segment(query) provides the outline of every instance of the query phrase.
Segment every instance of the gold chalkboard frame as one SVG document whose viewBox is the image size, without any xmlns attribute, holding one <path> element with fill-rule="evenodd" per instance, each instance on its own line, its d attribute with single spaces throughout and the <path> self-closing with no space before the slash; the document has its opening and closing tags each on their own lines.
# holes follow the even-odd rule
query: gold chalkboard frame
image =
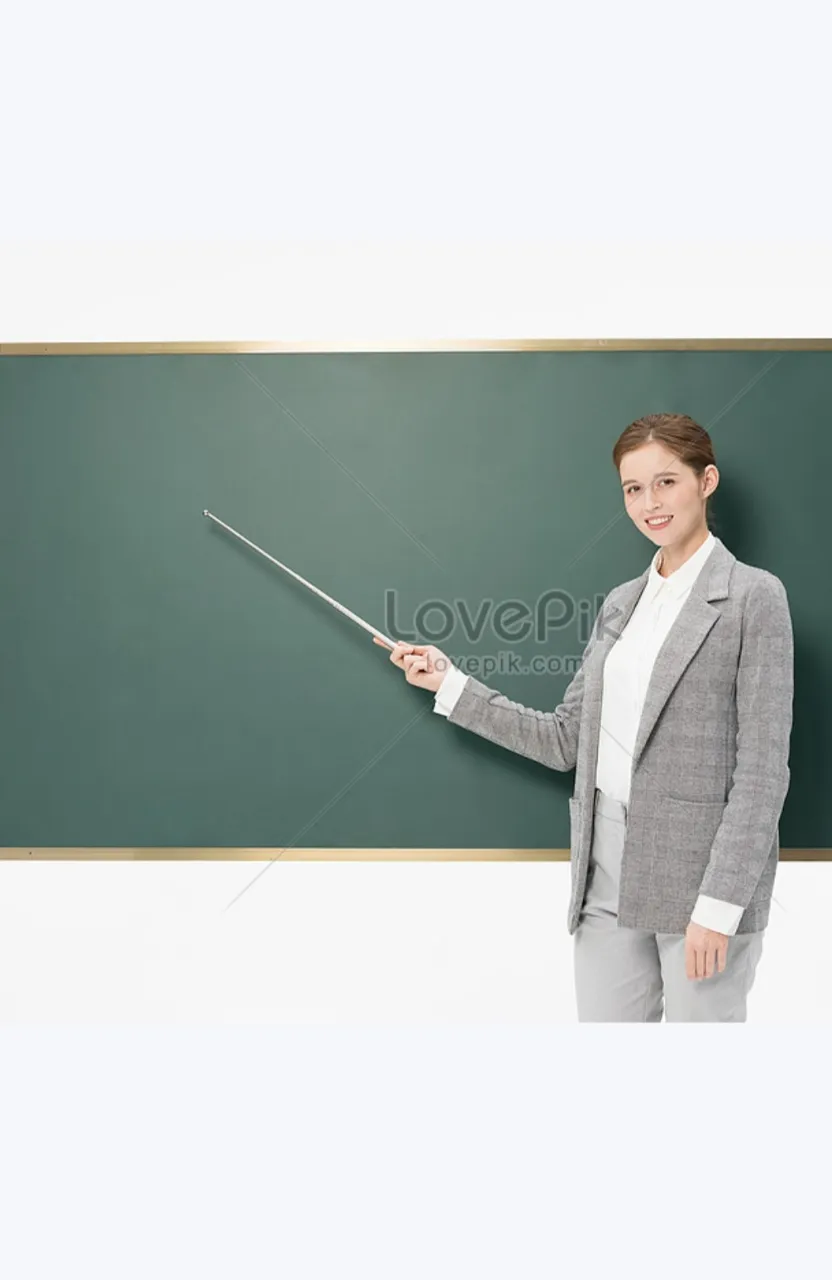
<svg viewBox="0 0 832 1280">
<path fill-rule="evenodd" d="M 581 338 L 559 339 L 530 338 L 526 339 L 443 339 L 203 341 L 0 342 L 0 356 L 125 355 L 208 354 L 487 351 L 832 351 L 832 338 L 679 338 L 647 339 L 623 338 Z M 0 847 L 0 860 L 96 860 L 271 861 L 277 859 L 307 861 L 569 861 L 567 849 L 525 849 L 309 848 L 71 847 Z M 780 850 L 781 861 L 832 861 L 832 848 Z"/>
</svg>

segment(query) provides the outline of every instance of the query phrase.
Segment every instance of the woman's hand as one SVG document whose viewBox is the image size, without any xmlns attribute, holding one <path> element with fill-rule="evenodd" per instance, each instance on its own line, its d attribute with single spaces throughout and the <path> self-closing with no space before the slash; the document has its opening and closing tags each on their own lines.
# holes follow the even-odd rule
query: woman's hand
<svg viewBox="0 0 832 1280">
<path fill-rule="evenodd" d="M 445 675 L 452 665 L 451 661 L 443 652 L 433 645 L 412 645 L 398 642 L 390 653 L 390 661 L 404 671 L 408 683 L 436 693 L 441 685 Z M 387 649 L 380 640 L 374 636 L 372 641 Z"/>
<path fill-rule="evenodd" d="M 686 975 L 690 980 L 711 977 L 715 971 L 723 972 L 726 964 L 729 936 L 720 932 L 708 929 L 691 921 L 687 927 L 685 938 L 685 951 Z"/>
</svg>

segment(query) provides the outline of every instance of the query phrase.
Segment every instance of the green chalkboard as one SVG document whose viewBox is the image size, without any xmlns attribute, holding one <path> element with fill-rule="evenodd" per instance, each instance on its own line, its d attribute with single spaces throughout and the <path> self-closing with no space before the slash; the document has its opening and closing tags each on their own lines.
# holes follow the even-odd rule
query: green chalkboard
<svg viewBox="0 0 832 1280">
<path fill-rule="evenodd" d="M 432 714 L 433 696 L 409 686 L 368 634 L 202 515 L 205 508 L 387 634 L 432 640 L 458 661 L 510 653 L 520 668 L 481 678 L 525 704 L 548 710 L 561 699 L 604 593 L 644 570 L 654 549 L 626 516 L 610 449 L 624 426 L 647 411 L 685 411 L 711 431 L 721 475 L 711 527 L 739 559 L 774 571 L 787 585 L 795 632 L 796 685 L 791 788 L 780 829 L 783 847 L 832 846 L 832 713 L 829 486 L 832 469 L 832 350 L 505 350 L 409 352 L 11 355 L 0 358 L 0 845 L 118 847 L 565 848 L 571 778 L 512 755 Z M 548 592 L 560 626 L 515 640 L 462 624 L 513 600 L 532 609 Z M 521 667 L 540 657 L 551 660 L 541 675 Z M 448 615 L 457 621 L 451 635 L 438 630 Z"/>
</svg>

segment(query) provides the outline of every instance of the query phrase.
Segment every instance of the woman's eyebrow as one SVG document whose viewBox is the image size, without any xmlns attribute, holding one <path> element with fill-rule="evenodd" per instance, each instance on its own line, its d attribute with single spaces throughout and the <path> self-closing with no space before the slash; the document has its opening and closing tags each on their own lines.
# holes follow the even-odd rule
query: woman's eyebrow
<svg viewBox="0 0 832 1280">
<path fill-rule="evenodd" d="M 674 476 L 678 474 L 676 471 L 670 470 L 657 472 L 652 478 L 655 479 L 665 475 L 672 475 Z M 636 480 L 631 479 L 622 481 L 622 487 L 632 483 L 640 483 Z"/>
</svg>

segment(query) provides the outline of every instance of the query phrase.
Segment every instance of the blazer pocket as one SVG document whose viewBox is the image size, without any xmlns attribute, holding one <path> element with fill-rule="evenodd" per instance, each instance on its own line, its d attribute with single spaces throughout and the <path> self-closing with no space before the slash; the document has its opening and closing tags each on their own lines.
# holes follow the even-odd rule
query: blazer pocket
<svg viewBox="0 0 832 1280">
<path fill-rule="evenodd" d="M 669 793 L 665 793 L 663 798 L 684 805 L 723 806 L 727 805 L 727 800 L 724 796 L 698 797 L 681 796 Z"/>
<path fill-rule="evenodd" d="M 688 896 L 694 894 L 708 864 L 712 845 L 727 805 L 726 801 L 708 801 L 684 799 L 663 795 L 648 823 L 644 843 L 644 851 L 652 865 L 660 869 L 662 876 L 677 894 L 681 893 Z"/>
</svg>

